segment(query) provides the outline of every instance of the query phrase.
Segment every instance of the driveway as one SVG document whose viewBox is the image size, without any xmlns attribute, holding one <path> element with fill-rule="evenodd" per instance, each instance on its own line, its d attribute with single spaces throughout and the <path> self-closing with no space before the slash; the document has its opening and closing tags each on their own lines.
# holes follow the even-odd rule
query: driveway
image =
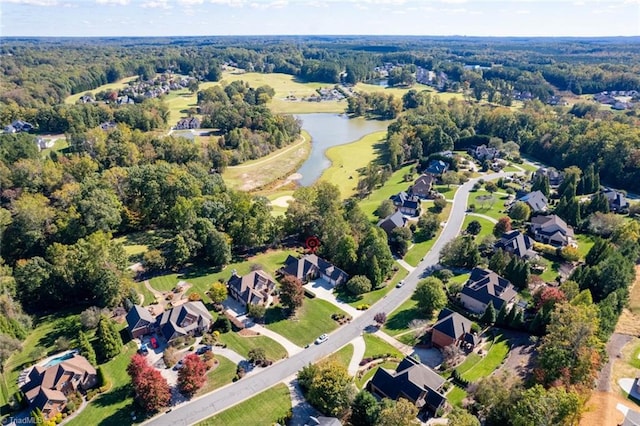
<svg viewBox="0 0 640 426">
<path fill-rule="evenodd" d="M 348 371 L 351 376 L 355 376 L 358 371 L 360 362 L 364 356 L 366 349 L 366 345 L 363 336 L 359 336 L 350 342 L 354 346 L 354 351 L 348 367 Z"/>
<path fill-rule="evenodd" d="M 443 361 L 443 357 L 441 353 L 438 349 L 432 348 L 421 348 L 415 347 L 412 356 L 418 356 L 421 362 L 431 368 L 434 369 L 441 365 Z"/>
<path fill-rule="evenodd" d="M 301 389 L 295 376 L 294 376 L 285 382 L 289 388 L 292 406 L 292 418 L 289 424 L 293 426 L 301 426 L 307 424 L 310 416 L 316 417 L 321 415 L 312 405 L 308 403 L 304 397 Z"/>
<path fill-rule="evenodd" d="M 322 279 L 317 279 L 319 280 L 312 281 L 303 286 L 313 292 L 317 298 L 327 301 L 338 307 L 353 317 L 356 318 L 362 315 L 363 311 L 360 311 L 346 303 L 337 300 L 333 292 L 334 286 Z"/>
<path fill-rule="evenodd" d="M 632 338 L 632 336 L 618 333 L 613 333 L 606 345 L 606 349 L 608 357 L 608 361 L 601 370 L 598 379 L 598 384 L 597 389 L 600 391 L 611 392 L 611 376 L 614 362 L 620 355 L 622 349 Z"/>
</svg>

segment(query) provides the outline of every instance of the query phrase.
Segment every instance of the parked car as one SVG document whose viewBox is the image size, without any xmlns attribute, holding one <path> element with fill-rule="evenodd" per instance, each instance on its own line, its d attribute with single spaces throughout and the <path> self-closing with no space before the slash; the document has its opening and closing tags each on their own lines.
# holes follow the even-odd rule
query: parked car
<svg viewBox="0 0 640 426">
<path fill-rule="evenodd" d="M 173 368 L 173 370 L 178 370 L 182 368 L 183 366 L 183 361 L 181 360 L 179 360 L 175 365 Z"/>
<path fill-rule="evenodd" d="M 401 288 L 404 284 L 404 280 L 400 280 L 402 281 L 399 281 L 396 285 L 397 288 Z"/>
<path fill-rule="evenodd" d="M 139 349 L 139 353 L 143 355 L 147 355 L 148 353 L 148 348 L 146 343 L 142 343 Z"/>
<path fill-rule="evenodd" d="M 315 342 L 315 344 L 319 344 L 323 343 L 327 341 L 329 336 L 327 334 L 323 334 L 317 338 Z"/>
<path fill-rule="evenodd" d="M 156 349 L 158 346 L 157 339 L 155 337 L 151 337 L 150 342 L 152 348 Z"/>
<path fill-rule="evenodd" d="M 204 353 L 212 350 L 212 348 L 210 345 L 206 345 L 197 349 L 196 353 L 199 355 L 204 354 Z"/>
</svg>

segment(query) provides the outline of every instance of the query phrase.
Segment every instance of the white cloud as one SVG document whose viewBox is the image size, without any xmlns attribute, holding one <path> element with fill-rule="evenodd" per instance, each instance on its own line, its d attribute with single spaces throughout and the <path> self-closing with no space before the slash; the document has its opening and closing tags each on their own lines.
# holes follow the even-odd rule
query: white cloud
<svg viewBox="0 0 640 426">
<path fill-rule="evenodd" d="M 282 8 L 288 5 L 288 0 L 272 0 L 274 1 L 264 2 L 254 2 L 250 4 L 251 7 L 255 9 L 268 9 L 273 8 L 275 9 Z"/>
<path fill-rule="evenodd" d="M 178 0 L 178 3 L 182 5 L 189 6 L 202 4 L 205 1 L 203 0 Z"/>
<path fill-rule="evenodd" d="M 224 5 L 232 7 L 242 7 L 248 2 L 245 0 L 209 0 L 210 2 L 211 3 L 220 5 Z"/>
<path fill-rule="evenodd" d="M 130 2 L 130 0 L 97 0 L 95 1 L 99 4 L 121 5 L 128 5 Z"/>
<path fill-rule="evenodd" d="M 531 12 L 528 10 L 518 10 L 514 13 L 516 14 L 523 15 L 528 14 Z"/>
<path fill-rule="evenodd" d="M 2 1 L 8 3 L 21 4 L 39 6 L 55 6 L 59 3 L 58 2 L 57 0 L 4 0 Z"/>
<path fill-rule="evenodd" d="M 152 0 L 150 1 L 146 1 L 140 5 L 142 6 L 140 7 L 147 8 L 153 8 L 168 9 L 172 7 L 168 4 L 168 0 Z"/>
</svg>

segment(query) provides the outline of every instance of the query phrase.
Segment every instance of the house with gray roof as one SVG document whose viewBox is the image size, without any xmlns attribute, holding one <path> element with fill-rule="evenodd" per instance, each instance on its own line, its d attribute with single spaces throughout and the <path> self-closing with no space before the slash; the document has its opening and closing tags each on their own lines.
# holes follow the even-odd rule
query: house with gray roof
<svg viewBox="0 0 640 426">
<path fill-rule="evenodd" d="M 128 325 L 127 328 L 133 339 L 137 338 L 144 335 L 152 333 L 155 327 L 156 319 L 148 310 L 138 305 L 134 305 L 129 311 L 126 316 L 126 320 Z"/>
<path fill-rule="evenodd" d="M 441 390 L 446 380 L 424 364 L 410 357 L 405 357 L 394 371 L 378 367 L 371 381 L 367 385 L 368 390 L 379 397 L 394 400 L 405 398 L 414 404 L 421 413 L 427 412 L 434 413 L 446 403 L 446 398 Z"/>
<path fill-rule="evenodd" d="M 383 229 L 388 236 L 390 236 L 392 231 L 397 228 L 405 226 L 408 220 L 400 211 L 397 211 L 383 219 L 380 220 L 377 225 Z"/>
<path fill-rule="evenodd" d="M 157 326 L 166 340 L 170 343 L 179 337 L 199 335 L 209 330 L 212 322 L 212 316 L 201 301 L 190 301 L 164 312 L 158 317 Z"/>
<path fill-rule="evenodd" d="M 540 191 L 536 190 L 525 195 L 516 200 L 518 201 L 526 203 L 531 209 L 534 213 L 547 211 L 548 205 L 548 200 L 546 196 Z"/>
<path fill-rule="evenodd" d="M 347 282 L 349 278 L 348 274 L 331 263 L 321 258 L 314 254 L 308 254 L 299 259 L 289 255 L 285 261 L 285 265 L 278 270 L 279 274 L 293 276 L 305 283 L 318 278 L 322 279 L 335 286 L 337 286 Z"/>
<path fill-rule="evenodd" d="M 239 276 L 234 270 L 227 284 L 230 296 L 245 306 L 252 305 L 267 305 L 269 299 L 275 288 L 275 280 L 267 273 L 261 270 L 253 271 L 243 276 Z"/>
<path fill-rule="evenodd" d="M 479 336 L 471 331 L 472 322 L 460 314 L 444 307 L 439 314 L 438 319 L 432 327 L 432 345 L 438 348 L 443 348 L 452 344 L 460 347 L 472 349 L 479 343 Z"/>
<path fill-rule="evenodd" d="M 478 268 L 474 268 L 471 273 L 460 294 L 460 301 L 465 308 L 474 313 L 482 314 L 491 301 L 496 310 L 501 309 L 504 304 L 510 305 L 514 300 L 517 293 L 513 286 L 509 281 L 488 269 Z"/>
<path fill-rule="evenodd" d="M 530 230 L 533 235 L 535 240 L 547 244 L 560 247 L 573 244 L 574 233 L 572 228 L 566 224 L 566 222 L 556 215 L 550 215 L 546 216 L 542 215 L 532 217 L 531 221 Z"/>
<path fill-rule="evenodd" d="M 477 147 L 471 151 L 471 155 L 475 158 L 480 161 L 488 160 L 492 160 L 499 156 L 499 150 L 493 147 L 489 147 L 483 144 Z"/>
<path fill-rule="evenodd" d="M 610 211 L 618 213 L 619 212 L 625 212 L 629 207 L 629 202 L 626 198 L 624 194 L 613 189 L 608 189 L 602 193 L 607 197 Z"/>
<path fill-rule="evenodd" d="M 536 252 L 533 249 L 533 240 L 528 236 L 517 230 L 513 230 L 503 234 L 501 238 L 495 244 L 495 248 L 503 250 L 524 259 L 532 258 L 536 256 Z"/>
<path fill-rule="evenodd" d="M 550 186 L 555 187 L 559 185 L 563 182 L 563 177 L 562 173 L 553 167 L 549 167 L 547 168 L 538 168 L 535 173 L 536 177 L 544 176 L 548 177 Z"/>
<path fill-rule="evenodd" d="M 432 189 L 435 179 L 432 174 L 423 174 L 417 178 L 412 186 L 408 189 L 408 193 L 412 196 L 418 197 L 422 199 L 429 199 L 432 195 Z"/>
<path fill-rule="evenodd" d="M 390 198 L 398 210 L 403 214 L 410 216 L 416 216 L 420 214 L 421 204 L 420 198 L 413 195 L 409 195 L 407 192 L 403 191 L 399 193 L 390 197 Z"/>
</svg>

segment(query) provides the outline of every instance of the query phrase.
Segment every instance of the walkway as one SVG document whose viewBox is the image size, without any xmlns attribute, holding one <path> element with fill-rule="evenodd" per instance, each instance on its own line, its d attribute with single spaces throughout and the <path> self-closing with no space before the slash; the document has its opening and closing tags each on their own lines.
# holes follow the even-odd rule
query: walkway
<svg viewBox="0 0 640 426">
<path fill-rule="evenodd" d="M 374 334 L 374 335 L 380 338 L 393 346 L 405 355 L 409 355 L 414 352 L 414 348 L 399 341 L 393 337 L 378 329 Z"/>
<path fill-rule="evenodd" d="M 304 287 L 314 293 L 317 298 L 324 300 L 336 306 L 355 318 L 363 314 L 364 311 L 360 311 L 348 304 L 337 299 L 333 292 L 334 287 L 330 284 L 322 279 L 318 279 L 307 284 Z"/>
<path fill-rule="evenodd" d="M 396 259 L 396 262 L 406 270 L 411 273 L 412 272 L 416 269 L 412 266 L 402 259 Z"/>
<path fill-rule="evenodd" d="M 311 416 L 316 417 L 321 415 L 312 405 L 308 403 L 304 397 L 295 375 L 288 378 L 284 381 L 287 385 L 289 389 L 291 399 L 292 411 L 292 418 L 289 424 L 297 426 L 306 425 L 308 422 Z"/>
<path fill-rule="evenodd" d="M 496 219 L 486 215 L 477 213 L 472 213 L 470 212 L 466 215 L 479 217 L 489 221 L 494 224 L 498 223 L 498 219 L 497 221 Z"/>
<path fill-rule="evenodd" d="M 234 351 L 233 350 L 217 346 L 212 346 L 212 352 L 219 355 L 223 356 L 231 361 L 236 364 L 240 364 L 242 362 L 246 361 L 246 358 Z"/>
<path fill-rule="evenodd" d="M 164 297 L 164 295 L 160 292 L 153 288 L 150 284 L 149 280 L 145 280 L 144 283 L 145 287 L 154 295 L 156 299 L 156 303 L 160 305 L 163 305 Z"/>
<path fill-rule="evenodd" d="M 247 325 L 247 329 L 257 332 L 276 341 L 284 347 L 290 357 L 302 351 L 303 349 L 281 335 L 266 328 L 249 320 L 244 323 Z"/>
<path fill-rule="evenodd" d="M 348 372 L 351 376 L 355 376 L 358 371 L 360 362 L 363 358 L 366 350 L 366 345 L 363 336 L 358 336 L 350 342 L 354 346 L 354 351 L 348 367 Z"/>
</svg>

